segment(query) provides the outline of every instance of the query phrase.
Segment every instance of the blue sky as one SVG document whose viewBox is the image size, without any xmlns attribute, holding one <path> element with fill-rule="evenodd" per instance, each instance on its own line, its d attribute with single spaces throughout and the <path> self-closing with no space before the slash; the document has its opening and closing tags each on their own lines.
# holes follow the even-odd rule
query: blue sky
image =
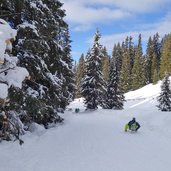
<svg viewBox="0 0 171 171">
<path fill-rule="evenodd" d="M 132 36 L 135 43 L 137 43 L 138 34 L 142 33 L 142 38 L 143 44 L 146 44 L 148 38 L 158 32 L 161 38 L 166 34 L 171 32 L 171 0 L 89 0 L 61 0 L 62 3 L 64 3 L 63 7 L 66 11 L 66 15 L 65 19 L 69 25 L 71 39 L 72 41 L 71 45 L 72 47 L 72 56 L 74 60 L 78 60 L 83 52 L 85 55 L 90 47 L 92 47 L 92 42 L 95 31 L 96 33 L 96 28 L 99 28 L 101 35 L 102 35 L 100 43 L 104 46 L 106 46 L 110 56 L 114 44 L 122 41 L 128 36 Z"/>
</svg>

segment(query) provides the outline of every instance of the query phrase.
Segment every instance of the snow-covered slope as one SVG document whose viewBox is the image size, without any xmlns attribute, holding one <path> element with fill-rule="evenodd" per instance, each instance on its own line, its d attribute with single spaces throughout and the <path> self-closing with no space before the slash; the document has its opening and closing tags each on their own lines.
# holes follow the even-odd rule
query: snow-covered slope
<svg viewBox="0 0 171 171">
<path fill-rule="evenodd" d="M 131 91 L 125 94 L 125 96 L 127 100 L 132 99 L 143 99 L 147 98 L 145 99 L 149 98 L 147 99 L 152 98 L 154 98 L 159 95 L 160 91 L 161 83 L 161 81 L 159 81 L 158 84 L 152 85 L 154 84 L 151 84 L 147 85 L 140 89 L 133 91 Z"/>
<path fill-rule="evenodd" d="M 124 110 L 119 111 L 98 109 L 98 110 L 91 112 L 84 111 L 84 106 L 81 99 L 77 99 L 68 106 L 68 109 L 73 109 L 73 111 L 67 111 L 62 115 L 65 119 L 65 124 L 49 130 L 45 130 L 40 127 L 35 133 L 27 134 L 22 137 L 25 141 L 24 145 L 20 146 L 17 141 L 13 143 L 11 142 L 2 142 L 0 145 L 1 156 L 0 154 L 0 171 L 171 171 L 171 165 L 170 159 L 171 151 L 171 112 L 160 112 L 156 107 L 157 102 L 155 98 L 159 93 L 160 82 L 158 85 L 149 85 L 136 91 L 127 93 L 125 98 L 129 99 L 125 104 Z M 136 133 L 124 132 L 124 126 L 132 117 L 136 117 L 141 126 L 140 130 Z M 79 107 L 81 111 L 78 114 L 74 113 L 74 108 Z"/>
</svg>

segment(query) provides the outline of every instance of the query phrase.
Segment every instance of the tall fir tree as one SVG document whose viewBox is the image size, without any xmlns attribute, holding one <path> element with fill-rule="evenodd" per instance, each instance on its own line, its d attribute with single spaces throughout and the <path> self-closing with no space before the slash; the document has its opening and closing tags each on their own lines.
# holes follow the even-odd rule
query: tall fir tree
<svg viewBox="0 0 171 171">
<path fill-rule="evenodd" d="M 109 55 L 108 55 L 106 47 L 105 46 L 102 50 L 103 55 L 102 60 L 101 64 L 102 62 L 102 73 L 104 81 L 105 81 L 106 83 L 109 78 Z"/>
<path fill-rule="evenodd" d="M 153 43 L 150 35 L 147 45 L 147 47 L 145 59 L 145 70 L 146 84 L 152 83 L 152 63 L 154 50 L 153 49 Z"/>
<path fill-rule="evenodd" d="M 132 39 L 133 39 L 130 35 L 128 44 L 129 54 L 130 68 L 130 76 L 132 73 L 132 71 L 134 63 L 135 54 L 135 50 L 134 45 L 132 41 Z"/>
<path fill-rule="evenodd" d="M 82 95 L 85 99 L 85 104 L 87 109 L 97 109 L 98 107 L 98 105 L 103 105 L 103 97 L 105 89 L 105 83 L 102 74 L 101 68 L 102 64 L 101 63 L 103 55 L 102 51 L 102 47 L 99 43 L 99 40 L 101 36 L 98 30 L 97 31 L 95 34 L 93 46 L 87 54 L 85 64 L 85 73 L 84 77 L 82 81 L 81 90 L 82 88 Z"/>
<path fill-rule="evenodd" d="M 128 40 L 128 36 L 125 41 L 126 42 L 122 44 L 123 53 L 122 56 L 123 54 L 122 66 L 120 76 L 120 82 L 124 92 L 128 92 L 131 88 L 131 83 L 130 85 L 131 77 L 130 72 L 131 74 L 130 67 L 130 57 L 129 53 Z"/>
<path fill-rule="evenodd" d="M 165 72 L 170 73 L 171 75 L 171 34 L 170 34 L 166 36 L 165 37 L 163 43 L 162 53 L 161 56 L 161 60 L 160 73 L 160 77 L 163 78 L 165 74 Z"/>
<path fill-rule="evenodd" d="M 169 78 L 169 74 L 166 74 L 166 75 L 163 80 L 161 87 L 161 92 L 157 99 L 159 103 L 158 108 L 160 109 L 158 110 L 165 111 L 171 111 L 171 86 Z"/>
<path fill-rule="evenodd" d="M 159 36 L 157 32 L 153 37 L 152 42 L 152 46 L 153 50 L 152 53 L 153 51 L 152 58 L 152 66 L 151 70 L 152 80 L 153 84 L 157 83 L 157 82 L 160 78 L 159 72 L 160 70 L 160 65 L 161 49 L 161 43 L 159 41 Z"/>
<path fill-rule="evenodd" d="M 160 65 L 161 53 L 161 46 L 160 37 L 158 33 L 158 31 L 153 37 L 153 42 L 154 52 L 156 56 L 157 68 L 156 69 L 159 76 Z M 158 79 L 160 79 L 159 77 Z"/>
<path fill-rule="evenodd" d="M 112 59 L 111 58 L 110 66 L 109 75 L 109 79 L 107 83 L 107 91 L 105 103 L 105 108 L 108 109 L 112 109 L 119 110 L 123 109 L 123 105 L 124 105 L 125 98 L 121 89 L 119 78 L 119 73 L 116 62 Z"/>
<path fill-rule="evenodd" d="M 10 108 L 20 112 L 25 111 L 34 122 L 40 123 L 45 125 L 50 122 L 54 121 L 58 117 L 57 112 L 60 108 L 65 109 L 66 105 L 72 100 L 74 89 L 74 80 L 72 68 L 73 68 L 72 59 L 70 53 L 71 50 L 69 33 L 67 24 L 64 20 L 65 12 L 62 8 L 62 4 L 57 0 L 42 0 L 38 1 L 34 0 L 18 0 L 14 1 L 3 1 L 16 15 L 11 15 L 7 17 L 12 26 L 18 29 L 18 32 L 15 44 L 14 52 L 19 59 L 19 65 L 25 67 L 29 71 L 31 78 L 23 82 L 23 86 L 21 90 L 12 88 L 9 94 L 10 98 Z M 15 98 L 19 95 L 22 95 L 20 99 L 18 97 L 19 101 Z"/>
<path fill-rule="evenodd" d="M 70 46 L 71 41 L 70 38 L 68 25 L 63 21 L 62 21 L 64 25 L 63 26 L 61 25 L 60 35 L 59 40 L 56 41 L 56 44 L 63 47 L 62 49 L 62 53 L 60 61 L 61 65 L 61 69 L 59 71 L 62 76 L 61 78 L 62 80 L 62 90 L 61 103 L 59 103 L 59 107 L 63 109 L 73 100 L 76 87 L 75 84 L 75 82 L 73 70 L 73 60 L 71 54 L 71 44 Z M 54 63 L 57 59 L 57 56 L 58 55 L 54 56 Z M 57 64 L 56 69 L 56 71 L 59 66 Z"/>
<path fill-rule="evenodd" d="M 142 49 L 141 38 L 141 34 L 139 35 L 138 46 L 136 50 L 134 65 L 132 71 L 132 89 L 135 90 L 143 86 L 144 82 L 143 78 L 142 75 L 143 77 L 142 68 Z"/>
<path fill-rule="evenodd" d="M 116 64 L 117 69 L 119 72 L 120 73 L 122 66 L 122 62 L 123 58 L 122 60 L 123 53 L 122 48 L 119 42 L 117 45 L 115 44 L 112 51 L 112 59 L 117 65 Z"/>
<path fill-rule="evenodd" d="M 157 69 L 157 62 L 156 55 L 157 54 L 153 53 L 152 64 L 152 80 L 153 84 L 156 84 L 159 79 L 159 75 Z"/>
<path fill-rule="evenodd" d="M 83 79 L 84 75 L 85 65 L 84 54 L 82 54 L 79 60 L 78 65 L 76 71 L 76 98 L 80 98 L 81 96 L 81 80 Z"/>
</svg>

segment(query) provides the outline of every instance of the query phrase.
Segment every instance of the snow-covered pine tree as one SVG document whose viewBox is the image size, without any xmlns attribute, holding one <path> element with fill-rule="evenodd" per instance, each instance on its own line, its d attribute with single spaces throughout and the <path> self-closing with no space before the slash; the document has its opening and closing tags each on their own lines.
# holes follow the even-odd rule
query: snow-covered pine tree
<svg viewBox="0 0 171 171">
<path fill-rule="evenodd" d="M 29 75 L 28 71 L 24 68 L 20 67 L 17 66 L 17 57 L 16 57 L 11 54 L 12 50 L 12 42 L 15 38 L 17 33 L 16 30 L 12 29 L 8 23 L 4 20 L 0 18 L 0 60 L 0 111 L 0 141 L 3 140 L 11 140 L 15 138 L 17 138 L 20 142 L 22 145 L 23 141 L 19 138 L 19 134 L 24 133 L 24 125 L 22 124 L 17 112 L 11 110 L 9 111 L 7 106 L 9 101 L 10 100 L 8 96 L 11 85 L 17 89 L 20 89 L 22 85 L 22 81 L 27 77 L 29 76 Z"/>
<path fill-rule="evenodd" d="M 17 104 L 23 104 L 17 106 L 16 110 L 20 111 L 25 111 L 34 122 L 45 124 L 58 120 L 57 110 L 66 106 L 72 98 L 72 96 L 74 89 L 74 84 L 72 68 L 72 61 L 70 53 L 70 41 L 68 29 L 68 26 L 64 20 L 65 12 L 62 8 L 62 4 L 57 0 L 31 0 L 21 1 L 15 0 L 17 1 L 8 1 L 8 5 L 12 10 L 13 12 L 20 13 L 9 17 L 8 17 L 11 24 L 16 28 L 18 28 L 17 40 L 15 44 L 15 54 L 19 57 L 20 66 L 26 67 L 29 72 L 31 77 L 23 83 L 22 93 L 18 92 L 21 90 L 12 89 L 10 95 L 13 94 L 13 98 L 11 100 L 10 107 L 13 108 L 13 101 Z M 23 94 L 20 99 L 21 103 L 18 102 L 15 98 L 17 94 Z"/>
<path fill-rule="evenodd" d="M 117 63 L 112 59 L 111 58 L 110 62 L 109 79 L 107 83 L 107 91 L 105 103 L 105 107 L 103 108 L 109 109 L 113 109 L 118 110 L 123 109 L 123 105 L 124 105 L 125 98 L 121 89 L 119 79 L 119 72 L 117 67 Z"/>
<path fill-rule="evenodd" d="M 62 22 L 58 22 L 61 23 L 61 33 L 58 35 L 60 35 L 59 40 L 57 40 L 58 47 L 59 46 L 61 46 L 63 50 L 62 51 L 60 62 L 61 63 L 60 66 L 55 66 L 57 67 L 56 69 L 57 71 L 57 68 L 60 68 L 59 73 L 63 76 L 61 77 L 62 81 L 62 91 L 61 102 L 59 103 L 59 107 L 63 109 L 73 100 L 76 87 L 75 84 L 74 71 L 73 64 L 73 60 L 71 56 L 71 47 L 70 42 L 71 44 L 69 33 L 68 26 L 63 20 Z M 63 22 L 63 26 L 62 24 Z"/>
<path fill-rule="evenodd" d="M 76 71 L 76 98 L 80 98 L 81 96 L 81 81 L 84 76 L 84 67 L 85 65 L 84 54 L 82 54 L 79 60 L 78 65 Z"/>
<path fill-rule="evenodd" d="M 157 99 L 159 103 L 159 105 L 157 107 L 160 109 L 158 110 L 165 111 L 171 111 L 171 86 L 169 78 L 169 76 L 170 75 L 166 74 L 162 82 L 161 88 L 161 92 Z"/>
<path fill-rule="evenodd" d="M 86 57 L 85 66 L 85 73 L 84 77 L 82 81 L 81 90 L 82 95 L 85 99 L 85 104 L 87 109 L 97 109 L 98 107 L 98 105 L 103 105 L 103 96 L 105 89 L 105 83 L 103 78 L 101 69 L 102 67 L 101 61 L 103 56 L 102 50 L 102 46 L 99 44 L 100 34 L 98 30 L 97 31 L 95 34 L 93 47 L 89 50 Z"/>
</svg>

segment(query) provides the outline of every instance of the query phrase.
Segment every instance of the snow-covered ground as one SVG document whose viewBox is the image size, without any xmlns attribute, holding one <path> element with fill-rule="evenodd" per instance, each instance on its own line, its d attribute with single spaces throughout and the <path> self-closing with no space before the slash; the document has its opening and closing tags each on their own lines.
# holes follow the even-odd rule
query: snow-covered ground
<svg viewBox="0 0 171 171">
<path fill-rule="evenodd" d="M 155 96 L 159 94 L 160 87 L 160 83 L 154 86 L 149 85 L 139 90 L 132 92 L 126 93 L 126 99 L 130 99 L 125 104 L 124 110 L 119 111 L 98 109 L 98 110 L 91 112 L 85 112 L 82 99 L 78 99 L 71 103 L 68 107 L 73 109 L 73 111 L 67 111 L 62 115 L 65 119 L 64 124 L 48 130 L 45 130 L 40 127 L 33 133 L 28 133 L 21 138 L 26 142 L 21 147 L 16 140 L 16 142 L 2 142 L 0 145 L 0 162 L 1 160 L 0 171 L 170 171 L 171 169 L 171 112 L 160 112 L 156 107 L 157 102 L 156 101 Z M 136 117 L 137 121 L 141 124 L 140 130 L 136 133 L 124 132 L 124 126 L 132 117 Z M 81 110 L 79 114 L 74 113 L 74 108 L 77 108 L 78 106 Z"/>
</svg>

